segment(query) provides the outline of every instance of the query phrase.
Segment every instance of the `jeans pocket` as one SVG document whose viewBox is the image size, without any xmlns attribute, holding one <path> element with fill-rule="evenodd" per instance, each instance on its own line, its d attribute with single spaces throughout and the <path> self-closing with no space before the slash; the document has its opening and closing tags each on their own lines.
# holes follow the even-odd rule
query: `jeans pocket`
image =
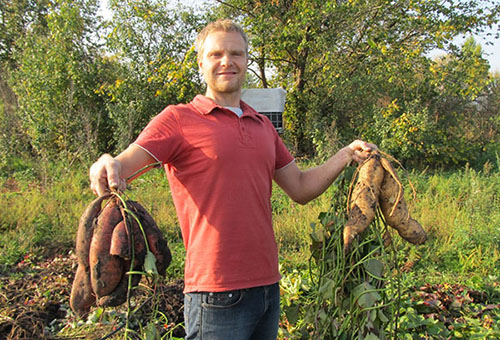
<svg viewBox="0 0 500 340">
<path fill-rule="evenodd" d="M 236 291 L 217 292 L 203 293 L 203 304 L 202 302 L 203 307 L 208 308 L 221 309 L 230 308 L 235 306 L 240 303 L 243 298 L 243 290 L 234 290 Z"/>
</svg>

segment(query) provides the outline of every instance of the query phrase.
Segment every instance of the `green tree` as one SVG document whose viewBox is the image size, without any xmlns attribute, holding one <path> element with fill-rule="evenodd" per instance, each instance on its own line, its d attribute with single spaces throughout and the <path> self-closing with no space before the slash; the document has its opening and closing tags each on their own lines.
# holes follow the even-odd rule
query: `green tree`
<svg viewBox="0 0 500 340">
<path fill-rule="evenodd" d="M 13 80 L 12 85 L 18 97 L 18 114 L 22 121 L 22 126 L 29 138 L 30 145 L 36 156 L 44 160 L 64 159 L 69 160 L 95 155 L 98 148 L 97 134 L 103 121 L 104 114 L 102 101 L 95 92 L 100 74 L 97 61 L 100 57 L 98 42 L 96 14 L 98 6 L 97 0 L 82 0 L 78 1 L 59 0 L 48 3 L 45 18 L 47 25 L 46 29 L 41 31 L 28 28 L 25 35 L 16 41 L 16 49 L 14 59 L 18 66 L 13 72 Z"/>
<path fill-rule="evenodd" d="M 17 69 L 18 65 L 13 55 L 19 40 L 24 37 L 28 29 L 39 32 L 46 30 L 47 24 L 45 18 L 47 1 L 13 0 L 0 2 L 0 156 L 0 167 L 5 167 L 12 163 L 15 163 L 14 158 L 18 158 L 30 151 L 29 145 L 27 137 L 22 128 L 22 122 L 20 118 L 17 114 L 18 103 L 18 99 L 16 94 L 9 83 L 13 72 Z"/>
<path fill-rule="evenodd" d="M 114 17 L 108 27 L 110 31 L 106 39 L 108 48 L 117 64 L 114 82 L 102 85 L 101 92 L 109 95 L 108 110 L 113 126 L 113 137 L 117 142 L 117 148 L 122 149 L 130 143 L 151 119 L 155 115 L 167 105 L 191 100 L 202 89 L 202 81 L 197 70 L 196 57 L 193 46 L 194 37 L 203 19 L 197 14 L 183 7 L 172 8 L 167 0 L 145 1 L 147 0 L 135 1 L 114 0 L 109 3 Z"/>
<path fill-rule="evenodd" d="M 408 79 L 402 86 L 396 86 L 390 91 L 386 91 L 387 97 L 375 104 L 373 111 L 373 124 L 367 128 L 368 135 L 386 151 L 405 162 L 414 166 L 422 162 L 436 166 L 443 167 L 462 165 L 467 162 L 471 163 L 480 162 L 483 149 L 491 137 L 486 137 L 484 130 L 489 121 L 483 107 L 487 99 L 488 85 L 490 81 L 488 62 L 482 57 L 482 48 L 470 37 L 460 49 L 434 61 L 428 60 L 413 74 L 413 80 Z"/>
<path fill-rule="evenodd" d="M 373 125 L 373 113 L 381 99 L 389 97 L 391 103 L 394 99 L 414 104 L 426 102 L 426 97 L 433 94 L 433 88 L 423 79 L 414 82 L 415 75 L 428 76 L 427 70 L 430 62 L 425 53 L 436 47 L 453 50 L 453 38 L 458 35 L 478 31 L 497 23 L 500 5 L 495 1 L 411 1 L 407 0 L 391 1 L 380 0 L 310 1 L 266 0 L 258 1 L 218 0 L 219 6 L 217 15 L 236 17 L 250 33 L 252 48 L 252 59 L 260 71 L 262 85 L 283 86 L 288 92 L 286 115 L 288 132 L 292 143 L 296 146 L 298 153 L 311 153 L 311 143 L 318 149 L 318 142 L 329 138 L 346 141 L 354 137 L 363 137 L 369 127 Z"/>
</svg>

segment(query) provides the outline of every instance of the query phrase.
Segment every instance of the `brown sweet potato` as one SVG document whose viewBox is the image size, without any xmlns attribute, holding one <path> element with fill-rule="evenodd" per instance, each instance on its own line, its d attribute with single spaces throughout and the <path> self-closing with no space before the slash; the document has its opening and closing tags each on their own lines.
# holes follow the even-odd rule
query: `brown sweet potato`
<svg viewBox="0 0 500 340">
<path fill-rule="evenodd" d="M 132 211 L 134 211 L 140 220 L 145 232 L 150 250 L 154 255 L 156 259 L 156 264 L 159 275 L 165 275 L 165 272 L 170 263 L 172 258 L 170 250 L 166 241 L 161 231 L 152 217 L 142 205 L 134 201 L 129 201 L 127 203 Z"/>
<path fill-rule="evenodd" d="M 95 302 L 95 295 L 90 282 L 90 275 L 89 254 L 91 241 L 94 229 L 94 223 L 97 216 L 101 210 L 102 201 L 110 197 L 108 195 L 97 198 L 89 204 L 80 219 L 77 234 L 75 246 L 75 251 L 78 262 L 78 266 L 72 286 L 70 298 L 70 306 L 74 313 L 81 317 L 86 317 L 91 307 Z"/>
<path fill-rule="evenodd" d="M 89 255 L 91 284 L 97 298 L 107 295 L 113 291 L 119 283 L 123 274 L 123 268 L 122 259 L 118 256 L 110 254 L 110 249 L 113 230 L 116 225 L 122 220 L 122 214 L 118 204 L 119 200 L 116 198 L 110 200 L 101 212 L 97 219 L 97 224 L 92 238 L 90 251 Z"/>
<path fill-rule="evenodd" d="M 126 274 L 130 268 L 130 260 L 124 260 L 124 271 L 125 273 L 122 277 L 120 282 L 116 288 L 108 295 L 100 297 L 97 301 L 97 306 L 108 307 L 114 307 L 118 306 L 122 304 L 127 300 L 127 296 L 129 281 L 129 274 Z M 136 287 L 140 281 L 141 275 L 137 274 L 133 274 L 131 280 L 131 287 Z M 134 271 L 139 271 L 142 264 L 134 269 Z"/>
<path fill-rule="evenodd" d="M 130 243 L 129 236 L 126 223 L 123 220 L 117 224 L 114 229 L 112 235 L 110 249 L 110 254 L 118 256 L 124 259 L 130 259 Z"/>
<path fill-rule="evenodd" d="M 396 229 L 401 237 L 413 244 L 421 244 L 425 242 L 427 238 L 425 231 L 422 227 L 416 220 L 412 219 L 408 211 L 404 196 L 403 188 L 400 180 L 395 170 L 389 160 L 382 158 L 381 162 L 385 171 L 379 201 L 382 212 L 386 221 L 392 228 Z"/>
<path fill-rule="evenodd" d="M 147 250 L 144 235 L 145 233 L 149 248 L 155 257 L 158 271 L 163 276 L 171 260 L 171 254 L 166 241 L 151 215 L 138 203 L 133 201 L 126 201 L 128 209 L 134 212 L 141 223 L 144 233 L 134 218 L 127 213 L 118 197 L 112 194 L 97 198 L 89 205 L 80 219 L 79 228 L 77 233 L 76 252 L 78 259 L 78 266 L 72 288 L 70 304 L 75 314 L 85 317 L 93 304 L 101 306 L 117 306 L 126 301 L 129 284 L 129 275 L 132 275 L 130 279 L 131 287 L 137 286 L 141 278 L 141 274 L 129 274 L 132 257 L 134 261 L 132 271 L 139 272 L 143 270 Z M 109 199 L 105 207 L 101 209 L 102 201 Z"/>
<path fill-rule="evenodd" d="M 131 282 L 131 287 L 137 286 L 141 278 L 141 274 L 127 274 L 130 270 L 131 258 L 123 259 L 125 258 L 120 257 L 122 265 L 122 270 L 123 274 L 120 281 L 113 291 L 105 296 L 99 297 L 96 305 L 114 307 L 126 302 L 129 283 L 129 275 L 132 275 Z M 127 220 L 129 224 L 128 228 L 132 234 L 131 237 L 134 241 L 133 255 L 134 257 L 134 265 L 132 270 L 138 272 L 142 271 L 142 266 L 143 266 L 146 253 L 146 249 L 143 235 L 135 219 L 131 218 Z M 122 220 L 115 229 L 120 228 L 127 229 Z M 132 249 L 130 249 L 130 256 L 132 256 Z M 127 237 L 127 246 L 129 241 Z M 126 206 L 129 206 L 128 201 Z M 122 242 L 123 240 L 118 241 Z"/>
<path fill-rule="evenodd" d="M 75 249 L 76 255 L 79 261 L 84 265 L 88 266 L 89 262 L 89 253 L 91 241 L 94 230 L 94 222 L 101 210 L 101 205 L 104 200 L 109 198 L 111 195 L 104 195 L 93 200 L 87 207 L 80 219 L 76 239 Z"/>
<path fill-rule="evenodd" d="M 344 251 L 347 252 L 354 238 L 365 230 L 374 219 L 378 201 L 380 190 L 384 176 L 384 170 L 381 165 L 380 160 L 380 155 L 376 150 L 361 166 L 359 170 L 358 178 L 353 191 L 350 197 L 349 212 L 348 220 L 343 231 Z"/>
<path fill-rule="evenodd" d="M 70 306 L 74 313 L 78 316 L 84 318 L 89 314 L 90 308 L 96 303 L 96 298 L 92 289 L 90 281 L 90 275 L 83 265 L 78 265 L 73 283 L 72 285 L 70 299 Z"/>
</svg>

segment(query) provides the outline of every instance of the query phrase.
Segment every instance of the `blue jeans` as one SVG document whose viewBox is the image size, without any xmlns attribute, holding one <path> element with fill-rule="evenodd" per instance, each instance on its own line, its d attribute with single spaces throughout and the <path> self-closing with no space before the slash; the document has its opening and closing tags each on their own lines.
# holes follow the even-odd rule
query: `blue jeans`
<svg viewBox="0 0 500 340">
<path fill-rule="evenodd" d="M 192 293 L 186 293 L 184 300 L 184 314 L 186 335 L 185 339 L 210 340 L 276 340 L 278 331 L 280 312 L 280 295 L 279 282 L 272 285 L 246 289 L 213 293 L 208 292 Z"/>
</svg>

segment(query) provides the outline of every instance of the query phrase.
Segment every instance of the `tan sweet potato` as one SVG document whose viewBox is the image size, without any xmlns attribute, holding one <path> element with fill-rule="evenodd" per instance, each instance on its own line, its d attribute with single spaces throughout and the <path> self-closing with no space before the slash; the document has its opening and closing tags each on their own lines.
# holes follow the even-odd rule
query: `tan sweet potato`
<svg viewBox="0 0 500 340">
<path fill-rule="evenodd" d="M 386 221 L 392 228 L 396 229 L 401 237 L 413 244 L 421 244 L 425 242 L 427 238 L 425 231 L 419 223 L 410 216 L 404 197 L 404 192 L 399 178 L 395 170 L 389 160 L 382 158 L 381 163 L 385 171 L 379 201 L 382 212 Z"/>
<path fill-rule="evenodd" d="M 110 249 L 113 230 L 116 225 L 122 220 L 122 214 L 118 204 L 119 200 L 115 198 L 110 200 L 98 216 L 96 225 L 92 239 L 89 257 L 90 265 L 90 272 L 91 284 L 97 298 L 110 294 L 114 290 L 121 280 L 123 273 L 123 260 L 118 256 L 110 254 Z"/>
<path fill-rule="evenodd" d="M 384 170 L 381 165 L 380 160 L 380 155 L 376 150 L 361 166 L 358 174 L 358 178 L 350 198 L 349 208 L 350 207 L 348 219 L 343 231 L 344 251 L 347 252 L 354 238 L 365 230 L 374 219 L 380 190 L 384 176 Z"/>
</svg>

